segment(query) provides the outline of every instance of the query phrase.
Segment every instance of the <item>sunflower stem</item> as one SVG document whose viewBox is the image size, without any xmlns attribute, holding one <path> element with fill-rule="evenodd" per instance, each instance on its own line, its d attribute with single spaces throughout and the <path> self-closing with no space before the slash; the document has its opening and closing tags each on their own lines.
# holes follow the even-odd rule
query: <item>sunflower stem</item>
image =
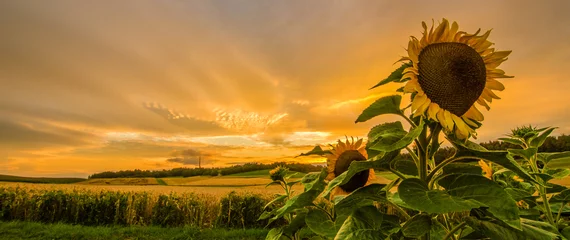
<svg viewBox="0 0 570 240">
<path fill-rule="evenodd" d="M 418 171 L 420 179 L 427 183 L 427 174 L 428 170 L 427 161 L 427 147 L 429 143 L 429 141 L 426 136 L 427 134 L 427 126 L 424 126 L 423 130 L 422 131 L 419 136 L 419 145 L 418 150 L 419 162 L 419 166 Z"/>
<path fill-rule="evenodd" d="M 463 156 L 461 157 L 451 157 L 446 159 L 439 164 L 431 171 L 427 177 L 428 183 L 429 183 L 428 186 L 433 186 L 436 174 L 437 174 L 437 172 L 447 165 L 457 160 L 466 159 L 470 157 Z"/>
<path fill-rule="evenodd" d="M 454 234 L 454 233 L 461 229 L 468 223 L 465 222 L 463 222 L 459 224 L 449 231 L 448 235 L 447 233 L 446 236 L 442 239 L 445 240 L 446 240 L 455 235 Z"/>
<path fill-rule="evenodd" d="M 403 112 L 399 114 L 396 114 L 404 118 L 411 126 L 415 128 L 416 127 L 418 126 L 409 118 L 403 114 Z"/>
</svg>

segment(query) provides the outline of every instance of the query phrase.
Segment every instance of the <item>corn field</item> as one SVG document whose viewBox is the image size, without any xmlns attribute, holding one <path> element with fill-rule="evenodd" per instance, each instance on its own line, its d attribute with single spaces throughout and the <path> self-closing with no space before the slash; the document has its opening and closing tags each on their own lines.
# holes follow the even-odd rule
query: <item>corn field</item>
<svg viewBox="0 0 570 240">
<path fill-rule="evenodd" d="M 140 225 L 145 226 L 152 225 L 168 227 L 181 226 L 194 226 L 202 228 L 220 227 L 225 228 L 261 228 L 267 225 L 267 221 L 256 221 L 263 212 L 263 208 L 269 201 L 268 196 L 248 193 L 238 193 L 233 192 L 221 197 L 204 194 L 197 194 L 189 192 L 180 193 L 172 192 L 168 194 L 136 191 L 131 192 L 104 190 L 96 191 L 75 189 L 69 190 L 24 188 L 16 186 L 17 187 L 0 187 L 0 220 L 5 221 L 17 220 L 50 223 L 59 222 L 63 223 L 87 225 Z"/>
</svg>

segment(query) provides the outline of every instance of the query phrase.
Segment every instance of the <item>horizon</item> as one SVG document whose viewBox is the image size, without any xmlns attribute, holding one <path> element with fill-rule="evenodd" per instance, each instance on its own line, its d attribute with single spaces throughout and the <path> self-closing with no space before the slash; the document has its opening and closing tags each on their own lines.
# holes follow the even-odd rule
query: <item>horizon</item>
<svg viewBox="0 0 570 240">
<path fill-rule="evenodd" d="M 503 99 L 493 101 L 490 111 L 482 110 L 485 117 L 476 142 L 493 141 L 521 125 L 549 126 L 558 127 L 552 136 L 570 134 L 570 97 L 567 93 L 570 84 L 563 69 L 570 69 L 570 31 L 569 1 L 560 0 L 544 3 L 533 1 L 482 1 L 472 2 L 434 1 L 427 5 L 423 1 L 391 2 L 296 1 L 120 2 L 79 2 L 59 0 L 42 2 L 24 0 L 0 2 L 0 106 L 0 174 L 34 177 L 85 177 L 96 172 L 136 169 L 156 170 L 196 166 L 201 156 L 203 167 L 221 167 L 253 162 L 264 163 L 281 162 L 325 163 L 322 157 L 293 158 L 319 144 L 323 145 L 351 136 L 364 138 L 373 125 L 399 120 L 396 116 L 379 116 L 365 123 L 353 123 L 361 111 L 378 98 L 395 92 L 401 85 L 392 83 L 372 90 L 367 90 L 389 75 L 398 65 L 393 63 L 405 54 L 409 37 L 420 35 L 422 20 L 429 24 L 443 18 L 458 22 L 460 29 L 470 33 L 493 29 L 489 38 L 496 49 L 514 51 L 500 68 L 515 78 L 501 80 L 507 89 L 497 94 Z"/>
</svg>

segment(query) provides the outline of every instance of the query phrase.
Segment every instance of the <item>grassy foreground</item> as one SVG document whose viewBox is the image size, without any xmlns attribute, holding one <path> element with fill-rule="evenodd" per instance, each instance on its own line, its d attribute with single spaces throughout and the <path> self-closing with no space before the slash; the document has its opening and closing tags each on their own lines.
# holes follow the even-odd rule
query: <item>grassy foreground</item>
<svg viewBox="0 0 570 240">
<path fill-rule="evenodd" d="M 128 227 L 94 227 L 64 224 L 46 224 L 27 222 L 0 222 L 0 239 L 10 239 L 14 240 L 25 239 L 33 240 L 54 239 L 109 240 L 138 239 L 136 240 L 167 239 L 177 240 L 198 239 L 265 239 L 268 229 L 232 229 L 201 229 L 189 227 L 170 228 L 134 226 Z"/>
</svg>

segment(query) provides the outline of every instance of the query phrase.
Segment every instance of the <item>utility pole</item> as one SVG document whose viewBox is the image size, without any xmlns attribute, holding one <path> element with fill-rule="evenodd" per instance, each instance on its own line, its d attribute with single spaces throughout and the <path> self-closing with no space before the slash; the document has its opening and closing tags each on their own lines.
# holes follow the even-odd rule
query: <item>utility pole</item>
<svg viewBox="0 0 570 240">
<path fill-rule="evenodd" d="M 199 156 L 199 168 L 201 168 L 201 153 Z"/>
</svg>

